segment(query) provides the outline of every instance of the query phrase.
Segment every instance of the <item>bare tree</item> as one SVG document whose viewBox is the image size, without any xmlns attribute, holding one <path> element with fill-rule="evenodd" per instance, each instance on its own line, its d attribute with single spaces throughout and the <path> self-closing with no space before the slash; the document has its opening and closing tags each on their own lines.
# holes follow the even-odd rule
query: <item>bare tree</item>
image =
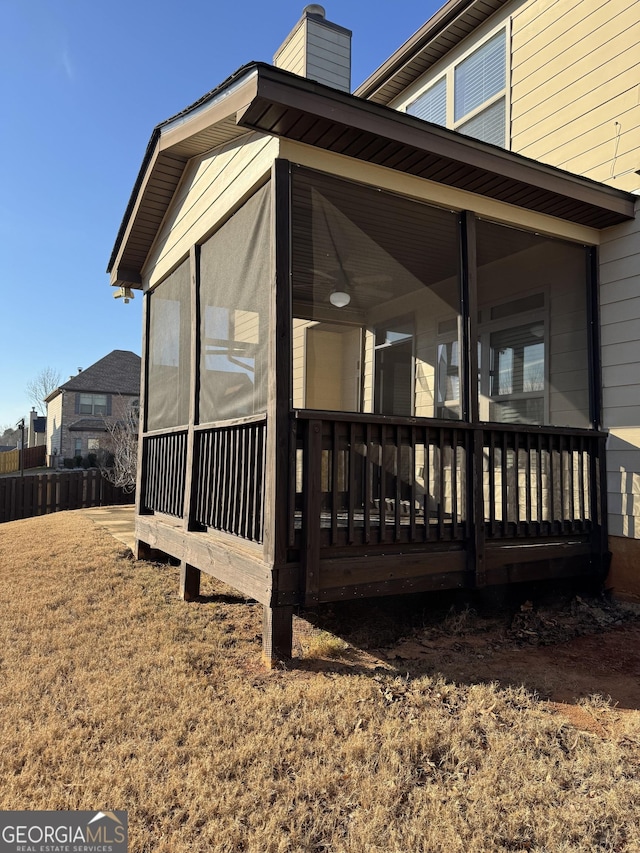
<svg viewBox="0 0 640 853">
<path fill-rule="evenodd" d="M 29 399 L 38 411 L 43 411 L 44 401 L 46 397 L 60 385 L 62 376 L 59 371 L 51 367 L 45 367 L 30 381 L 26 384 L 26 391 Z"/>
<path fill-rule="evenodd" d="M 138 412 L 136 407 L 128 407 L 123 417 L 116 421 L 105 421 L 105 427 L 109 435 L 108 448 L 102 451 L 99 457 L 99 463 L 103 476 L 114 485 L 121 488 L 126 494 L 134 491 L 136 486 L 138 443 Z"/>
</svg>

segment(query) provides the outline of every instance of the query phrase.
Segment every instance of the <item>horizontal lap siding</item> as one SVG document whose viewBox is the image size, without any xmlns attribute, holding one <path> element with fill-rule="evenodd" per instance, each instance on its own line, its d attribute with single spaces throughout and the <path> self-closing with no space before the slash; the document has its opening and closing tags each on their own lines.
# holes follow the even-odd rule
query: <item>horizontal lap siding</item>
<svg viewBox="0 0 640 853">
<path fill-rule="evenodd" d="M 600 307 L 602 330 L 602 365 L 604 424 L 611 432 L 608 444 L 607 461 L 607 482 L 610 535 L 640 538 L 640 221 L 637 217 L 634 222 L 606 231 L 600 251 Z"/>
<path fill-rule="evenodd" d="M 224 217 L 248 195 L 269 171 L 277 153 L 277 139 L 254 135 L 227 144 L 199 158 L 195 158 L 188 166 L 153 246 L 143 272 L 150 271 L 149 283 L 152 287 L 188 255 L 191 245 L 202 240 Z"/>
<path fill-rule="evenodd" d="M 514 14 L 512 48 L 512 148 L 517 152 L 624 189 L 637 189 L 638 181 L 632 170 L 638 166 L 635 159 L 640 122 L 638 103 L 638 63 L 640 36 L 640 22 L 635 0 L 609 0 L 601 4 L 566 0 L 566 2 L 528 3 Z"/>
</svg>

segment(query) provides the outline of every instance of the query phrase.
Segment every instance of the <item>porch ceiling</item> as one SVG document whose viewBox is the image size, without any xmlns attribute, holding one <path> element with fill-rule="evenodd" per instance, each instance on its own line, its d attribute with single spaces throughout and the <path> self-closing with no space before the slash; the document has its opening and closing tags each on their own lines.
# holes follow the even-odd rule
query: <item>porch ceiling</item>
<svg viewBox="0 0 640 853">
<path fill-rule="evenodd" d="M 289 139 L 594 228 L 604 228 L 634 218 L 634 196 L 476 140 L 267 65 L 256 63 L 246 66 L 198 102 L 154 129 L 108 265 L 112 284 L 141 288 L 140 272 L 189 159 L 253 130 Z"/>
</svg>

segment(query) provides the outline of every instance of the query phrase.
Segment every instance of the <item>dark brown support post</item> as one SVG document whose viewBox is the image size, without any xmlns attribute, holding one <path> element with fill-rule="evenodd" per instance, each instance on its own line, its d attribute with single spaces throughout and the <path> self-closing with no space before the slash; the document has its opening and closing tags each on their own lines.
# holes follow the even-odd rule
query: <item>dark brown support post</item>
<svg viewBox="0 0 640 853">
<path fill-rule="evenodd" d="M 148 358 L 150 311 L 149 301 L 151 294 L 144 291 L 142 299 L 142 333 L 140 397 L 138 432 L 137 468 L 136 479 L 135 512 L 136 518 L 144 512 L 144 497 L 146 489 L 147 469 L 147 447 L 144 437 L 144 433 L 147 427 L 147 392 Z M 153 560 L 152 551 L 148 544 L 135 538 L 134 557 L 138 560 Z M 55 484 L 52 491 L 55 492 Z"/>
<path fill-rule="evenodd" d="M 587 264 L 587 317 L 588 323 L 589 393 L 590 419 L 593 429 L 600 429 L 602 418 L 602 388 L 600 340 L 599 301 L 598 260 L 597 248 L 593 247 L 589 250 Z"/>
<path fill-rule="evenodd" d="M 282 661 L 290 660 L 292 656 L 293 613 L 293 606 L 272 607 L 264 606 L 263 611 L 263 659 L 266 665 L 270 668 Z"/>
<path fill-rule="evenodd" d="M 194 601 L 199 595 L 201 574 L 200 570 L 183 560 L 180 565 L 180 597 L 186 601 Z"/>
<path fill-rule="evenodd" d="M 321 478 L 322 456 L 322 422 L 318 420 L 310 420 L 306 424 L 303 489 L 303 544 L 302 561 L 304 572 L 304 594 L 303 599 L 306 604 L 318 603 L 320 559 Z"/>
<path fill-rule="evenodd" d="M 478 354 L 477 244 L 477 223 L 473 213 L 466 211 L 461 214 L 462 318 L 463 333 L 462 337 L 464 374 L 461 378 L 463 418 L 473 425 L 472 451 L 467 466 L 468 489 L 467 494 L 469 503 L 467 515 L 472 521 L 472 532 L 473 540 L 469 548 L 469 568 L 475 572 L 475 581 L 477 588 L 486 585 L 483 468 L 484 446 L 482 426 L 479 421 Z"/>
<path fill-rule="evenodd" d="M 277 158 L 272 169 L 272 219 L 274 238 L 273 268 L 275 272 L 270 307 L 269 370 L 265 495 L 264 560 L 274 568 L 284 564 L 287 557 L 289 472 L 290 459 L 289 446 L 289 423 L 291 404 L 291 315 L 290 274 L 291 192 L 290 162 Z"/>
<path fill-rule="evenodd" d="M 184 529 L 188 531 L 195 529 L 194 509 L 196 505 L 195 491 L 198 487 L 198 476 L 195 470 L 195 426 L 198 416 L 199 378 L 199 338 L 200 334 L 199 323 L 199 278 L 200 246 L 192 245 L 190 251 L 190 295 L 191 317 L 190 373 L 189 414 L 186 454 L 185 481 L 183 515 Z"/>
</svg>

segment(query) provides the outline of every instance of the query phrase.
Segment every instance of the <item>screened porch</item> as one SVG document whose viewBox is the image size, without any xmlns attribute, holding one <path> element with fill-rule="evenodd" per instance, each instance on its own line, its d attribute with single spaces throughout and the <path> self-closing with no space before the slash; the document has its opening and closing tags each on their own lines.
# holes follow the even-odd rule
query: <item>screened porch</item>
<svg viewBox="0 0 640 853">
<path fill-rule="evenodd" d="M 183 561 L 185 588 L 196 590 L 200 570 L 209 571 L 264 603 L 270 618 L 290 618 L 291 606 L 348 598 L 569 576 L 600 576 L 607 564 L 603 433 L 599 431 L 599 395 L 593 247 L 564 241 L 278 161 L 269 180 L 191 251 L 190 256 L 146 296 L 145 428 L 142 443 L 137 535 L 142 547 L 159 548 Z"/>
</svg>

